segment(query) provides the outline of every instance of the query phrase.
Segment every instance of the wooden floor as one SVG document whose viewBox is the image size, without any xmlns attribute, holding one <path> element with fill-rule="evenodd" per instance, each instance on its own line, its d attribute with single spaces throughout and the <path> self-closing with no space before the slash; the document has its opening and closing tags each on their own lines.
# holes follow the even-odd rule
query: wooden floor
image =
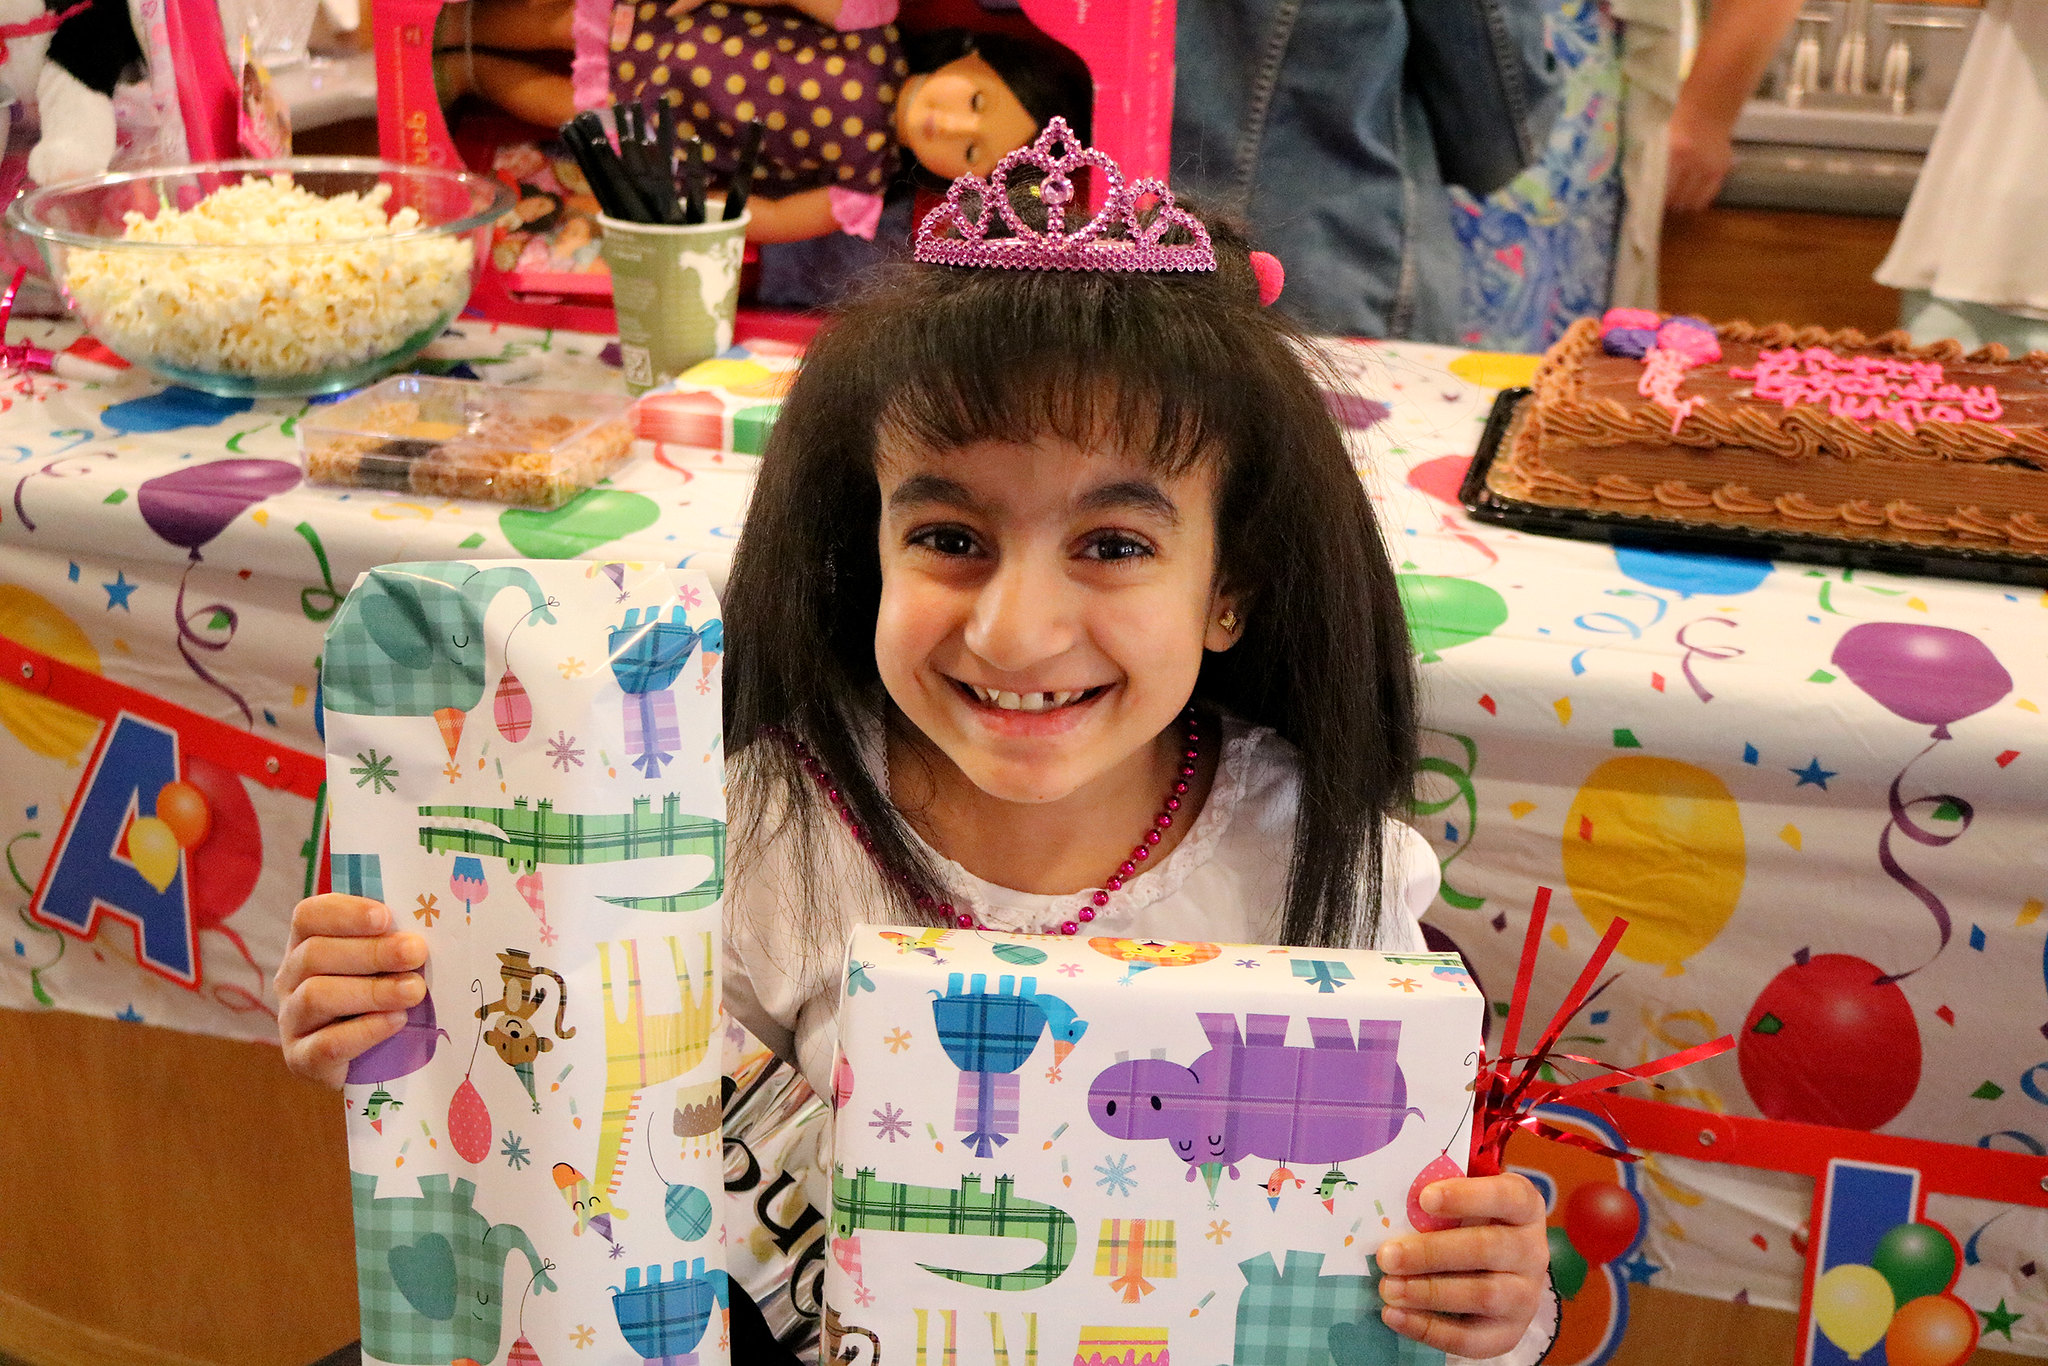
<svg viewBox="0 0 2048 1366">
<path fill-rule="evenodd" d="M 287 1074 L 277 1049 L 59 1013 L 0 1011 L 0 1209 L 8 1212 L 0 1247 L 0 1361 L 37 1366 L 304 1366 L 357 1336 L 353 1244 L 341 1099 Z M 1615 1366 L 1773 1366 L 1791 1360 L 1796 1324 L 1790 1313 L 1638 1287 L 1632 1291 L 1630 1329 Z M 1982 1366 L 2021 1366 L 2026 1359 L 1982 1352 Z"/>
<path fill-rule="evenodd" d="M 1665 311 L 1695 314 L 1716 321 L 1783 322 L 1855 328 L 1874 334 L 1897 326 L 1899 293 L 1876 283 L 1871 276 L 1888 251 L 1898 225 L 1896 220 L 1760 210 L 1717 209 L 1669 222 L 1663 241 L 1660 276 L 1660 305 Z"/>
</svg>

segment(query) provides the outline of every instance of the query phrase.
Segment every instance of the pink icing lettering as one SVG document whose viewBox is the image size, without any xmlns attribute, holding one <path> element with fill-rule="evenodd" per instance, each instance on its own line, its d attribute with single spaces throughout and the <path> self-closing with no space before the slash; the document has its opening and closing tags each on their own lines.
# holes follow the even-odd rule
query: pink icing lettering
<svg viewBox="0 0 2048 1366">
<path fill-rule="evenodd" d="M 1803 404 L 1826 405 L 1833 415 L 1848 421 L 1891 421 L 1911 433 L 1921 422 L 1970 420 L 1994 423 L 2004 412 L 1995 387 L 1988 385 L 1965 388 L 1947 379 L 1942 363 L 1900 360 L 1868 356 L 1842 357 L 1822 347 L 1760 350 L 1755 367 L 1730 369 L 1731 378 L 1751 381 L 1751 393 L 1759 400 L 1779 403 L 1787 409 Z M 1655 397 L 1649 388 L 1641 389 L 1646 396 Z"/>
</svg>

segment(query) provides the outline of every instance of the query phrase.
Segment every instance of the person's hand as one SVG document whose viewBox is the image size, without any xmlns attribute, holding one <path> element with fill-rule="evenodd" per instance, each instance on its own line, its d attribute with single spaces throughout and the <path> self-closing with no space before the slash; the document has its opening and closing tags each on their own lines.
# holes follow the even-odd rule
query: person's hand
<svg viewBox="0 0 2048 1366">
<path fill-rule="evenodd" d="M 1548 1246 L 1543 1198 L 1526 1178 L 1512 1173 L 1492 1177 L 1451 1179 L 1431 1184 L 1420 1196 L 1424 1210 L 1439 1217 L 1462 1219 L 1464 1226 L 1404 1235 L 1381 1245 L 1376 1256 L 1382 1271 L 1383 1322 L 1396 1332 L 1454 1355 L 1478 1359 L 1502 1355 L 1522 1340 L 1541 1302 L 1548 1279 Z"/>
<path fill-rule="evenodd" d="M 301 900 L 294 909 L 289 946 L 274 980 L 280 1001 L 279 1032 L 287 1067 L 299 1075 L 339 1089 L 353 1058 L 396 1034 L 406 1021 L 405 1011 L 425 997 L 426 984 L 420 972 L 427 958 L 426 941 L 417 934 L 393 931 L 390 909 L 379 902 L 351 895 L 327 894 Z"/>
<path fill-rule="evenodd" d="M 1670 123 L 1665 208 L 1667 213 L 1688 214 L 1706 210 L 1716 198 L 1733 163 L 1732 129 L 1707 116 L 1695 114 L 1682 100 Z"/>
</svg>

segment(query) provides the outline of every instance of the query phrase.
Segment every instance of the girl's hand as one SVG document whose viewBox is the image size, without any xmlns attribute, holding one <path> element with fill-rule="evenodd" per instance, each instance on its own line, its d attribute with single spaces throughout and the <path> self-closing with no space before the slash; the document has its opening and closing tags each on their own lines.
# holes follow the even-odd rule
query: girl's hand
<svg viewBox="0 0 2048 1366">
<path fill-rule="evenodd" d="M 351 895 L 327 894 L 304 899 L 294 909 L 290 944 L 274 980 L 280 1001 L 279 1032 L 287 1066 L 298 1075 L 339 1089 L 352 1059 L 398 1032 L 405 1022 L 405 1011 L 425 997 L 426 984 L 420 973 L 427 956 L 425 939 L 416 934 L 392 931 L 392 915 L 383 903 Z"/>
<path fill-rule="evenodd" d="M 1513 1173 L 1490 1177 L 1449 1179 L 1429 1185 L 1420 1197 L 1424 1209 L 1431 1214 L 1464 1220 L 1464 1226 L 1431 1232 L 1414 1232 L 1383 1244 L 1376 1255 L 1382 1272 L 1383 1321 L 1396 1332 L 1457 1356 L 1480 1359 L 1502 1355 L 1520 1343 L 1541 1303 L 1548 1280 L 1548 1247 L 1543 1199 L 1528 1179 Z"/>
</svg>

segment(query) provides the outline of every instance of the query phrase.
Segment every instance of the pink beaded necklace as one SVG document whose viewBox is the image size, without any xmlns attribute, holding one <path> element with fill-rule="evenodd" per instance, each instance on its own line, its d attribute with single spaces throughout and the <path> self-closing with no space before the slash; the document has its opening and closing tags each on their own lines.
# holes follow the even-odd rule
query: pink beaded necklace
<svg viewBox="0 0 2048 1366">
<path fill-rule="evenodd" d="M 1150 856 L 1166 830 L 1172 826 L 1195 773 L 1200 753 L 1199 721 L 1192 704 L 1183 712 L 1184 746 L 1179 771 L 1152 826 L 1101 888 L 1094 890 L 1075 918 L 1058 925 L 1058 933 L 1068 936 L 1078 934 L 1081 925 L 1095 920 L 1098 912 Z M 804 769 L 818 785 L 854 838 L 873 857 L 872 840 L 858 825 L 829 773 L 800 737 L 785 731 L 782 736 L 792 745 Z M 970 913 L 958 911 L 950 902 L 934 902 L 928 895 L 917 895 L 919 908 L 936 912 L 963 929 L 986 929 Z"/>
</svg>

